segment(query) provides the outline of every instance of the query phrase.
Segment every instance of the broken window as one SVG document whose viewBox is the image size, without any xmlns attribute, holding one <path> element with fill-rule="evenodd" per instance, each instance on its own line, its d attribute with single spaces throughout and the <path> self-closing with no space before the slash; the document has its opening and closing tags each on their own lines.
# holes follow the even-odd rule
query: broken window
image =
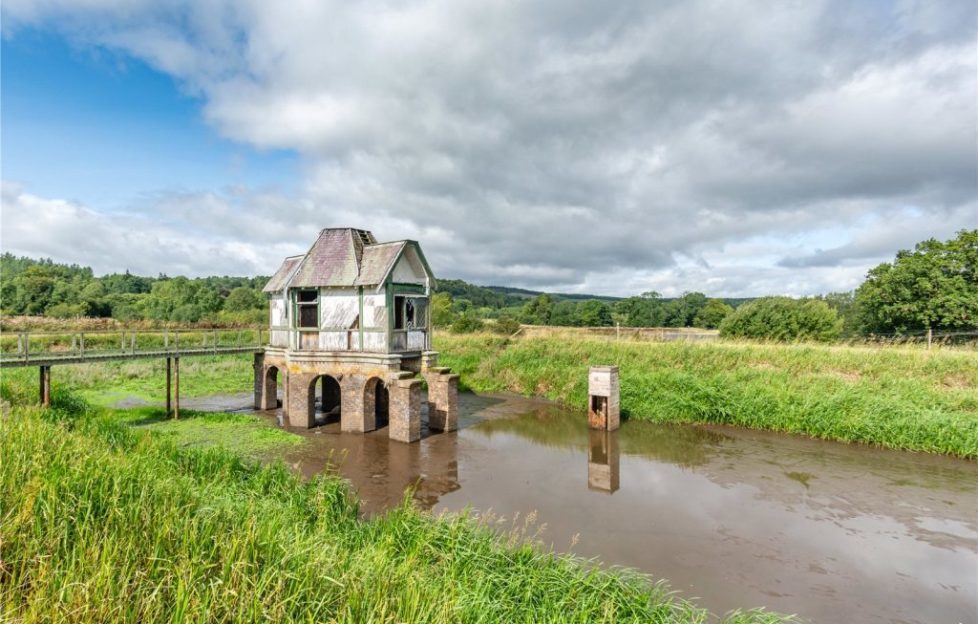
<svg viewBox="0 0 978 624">
<path fill-rule="evenodd" d="M 317 290 L 301 290 L 296 293 L 297 319 L 297 326 L 301 328 L 318 328 L 319 324 L 319 298 Z"/>
</svg>

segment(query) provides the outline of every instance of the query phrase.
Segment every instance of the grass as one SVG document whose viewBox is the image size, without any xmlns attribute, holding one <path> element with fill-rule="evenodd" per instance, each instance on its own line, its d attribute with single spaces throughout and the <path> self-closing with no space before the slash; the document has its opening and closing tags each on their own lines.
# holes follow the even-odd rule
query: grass
<svg viewBox="0 0 978 624">
<path fill-rule="evenodd" d="M 630 418 L 655 422 L 724 424 L 802 434 L 824 439 L 871 444 L 886 447 L 978 458 L 978 352 L 972 350 L 862 347 L 797 344 L 619 342 L 576 336 L 571 341 L 553 337 L 510 340 L 492 335 L 439 335 L 434 343 L 443 364 L 462 374 L 463 387 L 484 392 L 504 390 L 550 398 L 572 405 L 586 405 L 586 373 L 588 365 L 615 364 L 620 366 L 622 411 Z"/>
<path fill-rule="evenodd" d="M 709 614 L 640 575 L 620 570 L 603 570 L 538 548 L 519 534 L 502 536 L 464 516 L 436 518 L 416 511 L 409 502 L 369 522 L 359 518 L 358 504 L 343 481 L 330 474 L 305 482 L 280 464 L 261 465 L 226 447 L 188 447 L 163 429 L 132 426 L 144 416 L 138 409 L 128 418 L 113 410 L 91 406 L 64 386 L 56 390 L 52 408 L 25 407 L 18 402 L 31 393 L 16 380 L 4 379 L 3 397 L 14 402 L 13 412 L 0 418 L 0 620 L 24 622 L 315 622 L 705 622 Z M 782 622 L 784 617 L 760 611 L 730 613 L 725 621 L 740 623 Z"/>
</svg>

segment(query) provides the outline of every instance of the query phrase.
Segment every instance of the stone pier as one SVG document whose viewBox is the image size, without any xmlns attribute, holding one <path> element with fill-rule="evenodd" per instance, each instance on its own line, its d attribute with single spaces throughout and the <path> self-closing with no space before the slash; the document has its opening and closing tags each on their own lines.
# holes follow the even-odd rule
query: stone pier
<svg viewBox="0 0 978 624">
<path fill-rule="evenodd" d="M 340 429 L 345 432 L 368 432 L 387 425 L 390 439 L 410 443 L 421 439 L 421 405 L 423 380 L 428 383 L 429 429 L 440 431 L 454 431 L 458 425 L 458 375 L 451 374 L 450 369 L 433 366 L 437 361 L 437 353 L 429 352 L 402 367 L 400 357 L 392 354 L 348 353 L 315 354 L 304 358 L 283 350 L 267 349 L 265 354 L 255 356 L 255 405 L 264 410 L 275 409 L 281 400 L 285 424 L 298 428 L 311 428 L 324 423 L 335 413 L 334 408 L 339 407 Z M 283 381 L 284 397 L 277 397 L 279 375 Z M 322 397 L 317 406 L 317 394 Z"/>
<path fill-rule="evenodd" d="M 588 409 L 589 428 L 601 430 L 612 431 L 619 429 L 620 424 L 620 394 L 619 371 L 618 366 L 595 366 L 590 368 L 588 379 L 589 394 Z"/>
</svg>

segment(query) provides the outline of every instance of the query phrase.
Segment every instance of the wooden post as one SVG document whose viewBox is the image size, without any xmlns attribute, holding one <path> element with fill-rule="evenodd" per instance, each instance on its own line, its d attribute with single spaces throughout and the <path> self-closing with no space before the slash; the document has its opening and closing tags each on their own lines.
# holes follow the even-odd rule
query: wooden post
<svg viewBox="0 0 978 624">
<path fill-rule="evenodd" d="M 180 401 L 179 386 L 180 377 L 179 370 L 179 357 L 173 358 L 174 366 L 174 420 L 179 418 Z"/>
<path fill-rule="evenodd" d="M 933 338 L 932 328 L 928 328 L 927 333 L 927 349 L 930 350 L 932 343 L 932 336 Z"/>
<path fill-rule="evenodd" d="M 172 362 L 170 357 L 166 357 L 166 416 L 169 417 L 171 410 L 171 399 L 172 395 L 171 388 L 171 378 L 172 374 L 171 367 Z"/>
<path fill-rule="evenodd" d="M 41 406 L 46 407 L 50 406 L 51 400 L 51 383 L 50 366 L 39 366 L 40 387 L 39 396 Z"/>
</svg>

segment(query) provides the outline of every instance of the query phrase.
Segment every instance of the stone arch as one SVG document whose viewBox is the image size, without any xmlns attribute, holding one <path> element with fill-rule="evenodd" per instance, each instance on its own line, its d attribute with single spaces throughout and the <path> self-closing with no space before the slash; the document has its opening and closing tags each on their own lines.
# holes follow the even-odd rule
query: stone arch
<svg viewBox="0 0 978 624">
<path fill-rule="evenodd" d="M 390 416 L 390 401 L 388 384 L 378 377 L 371 377 L 365 382 L 363 393 L 363 400 L 364 412 L 368 419 L 373 415 L 374 429 L 384 427 L 389 424 Z"/>
<path fill-rule="evenodd" d="M 308 390 L 308 408 L 310 416 L 310 421 L 317 425 L 339 421 L 342 411 L 342 395 L 340 383 L 334 375 L 322 374 L 313 377 L 309 383 Z M 319 406 L 317 411 L 317 397 Z"/>
<path fill-rule="evenodd" d="M 261 410 L 271 410 L 276 409 L 282 404 L 282 400 L 278 397 L 278 389 L 279 367 L 276 365 L 267 365 L 264 369 L 263 374 L 260 407 Z M 283 375 L 283 388 L 286 381 L 287 371 Z"/>
</svg>

